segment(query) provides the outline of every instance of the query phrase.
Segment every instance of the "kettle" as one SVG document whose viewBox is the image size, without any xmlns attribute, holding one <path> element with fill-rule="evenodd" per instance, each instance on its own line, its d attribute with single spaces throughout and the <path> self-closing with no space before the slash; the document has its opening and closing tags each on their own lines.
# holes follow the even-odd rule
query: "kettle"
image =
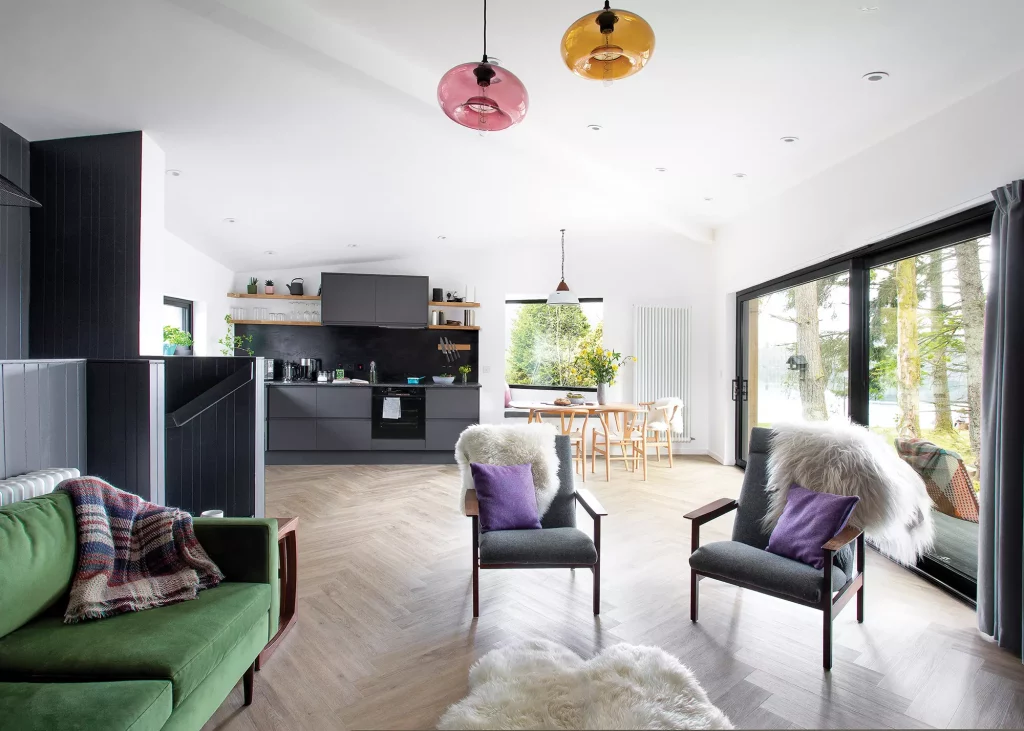
<svg viewBox="0 0 1024 731">
<path fill-rule="evenodd" d="M 299 296 L 303 295 L 303 278 L 294 278 L 292 282 L 286 285 L 291 295 Z"/>
</svg>

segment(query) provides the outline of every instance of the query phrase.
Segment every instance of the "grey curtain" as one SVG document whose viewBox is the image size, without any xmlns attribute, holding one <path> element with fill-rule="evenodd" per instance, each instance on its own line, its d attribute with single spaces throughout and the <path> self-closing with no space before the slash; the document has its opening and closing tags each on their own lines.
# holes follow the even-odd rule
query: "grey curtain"
<svg viewBox="0 0 1024 731">
<path fill-rule="evenodd" d="M 979 542 L 978 620 L 981 631 L 994 637 L 1000 646 L 1021 655 L 1024 620 L 1024 460 L 1024 289 L 1024 180 L 993 191 L 996 204 L 992 230 L 990 283 L 986 306 L 983 360 L 981 478 Z"/>
</svg>

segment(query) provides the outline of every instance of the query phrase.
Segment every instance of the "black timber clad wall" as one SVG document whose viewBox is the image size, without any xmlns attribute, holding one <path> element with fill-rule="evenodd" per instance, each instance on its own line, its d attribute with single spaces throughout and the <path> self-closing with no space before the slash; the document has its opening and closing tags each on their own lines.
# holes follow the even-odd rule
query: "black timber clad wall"
<svg viewBox="0 0 1024 731">
<path fill-rule="evenodd" d="M 28 338 L 30 229 L 30 208 L 0 206 L 0 359 L 17 359 L 28 358 L 29 352 Z M 27 192 L 30 188 L 30 143 L 0 123 L 0 173 Z"/>
<path fill-rule="evenodd" d="M 256 400 L 263 397 L 261 380 L 255 376 L 253 381 L 181 427 L 175 427 L 168 418 L 166 425 L 166 504 L 179 507 L 196 515 L 205 510 L 222 509 L 227 517 L 247 517 L 255 514 L 257 491 L 262 492 L 262 443 L 257 456 L 257 442 L 262 440 L 265 427 L 261 417 L 262 407 Z M 166 411 L 169 415 L 241 368 L 252 368 L 255 374 L 256 359 L 245 357 L 169 357 L 164 359 L 166 370 L 165 381 Z"/>
<path fill-rule="evenodd" d="M 127 359 L 139 357 L 139 325 L 142 132 L 126 133 L 35 142 L 31 143 L 31 192 L 43 206 L 31 213 L 31 300 L 28 349 L 32 358 L 67 358 Z"/>
<path fill-rule="evenodd" d="M 86 365 L 84 361 L 61 362 L 0 362 L 0 479 L 48 468 L 73 467 L 87 475 L 86 424 Z"/>
<path fill-rule="evenodd" d="M 162 502 L 163 476 L 163 363 L 158 360 L 113 361 L 89 360 L 87 364 L 87 399 L 89 405 L 87 423 L 87 451 L 90 474 L 102 478 L 114 486 L 155 502 Z"/>
</svg>

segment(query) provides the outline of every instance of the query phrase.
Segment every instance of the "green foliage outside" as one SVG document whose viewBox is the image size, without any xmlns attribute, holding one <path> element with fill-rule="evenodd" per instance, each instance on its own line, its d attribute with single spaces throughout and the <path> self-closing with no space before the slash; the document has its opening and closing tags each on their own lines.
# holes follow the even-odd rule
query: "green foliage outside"
<svg viewBox="0 0 1024 731">
<path fill-rule="evenodd" d="M 506 381 L 513 385 L 543 385 L 571 387 L 594 387 L 597 382 L 592 371 L 583 363 L 582 350 L 600 345 L 603 333 L 603 325 L 592 326 L 582 308 L 573 306 L 551 306 L 544 304 L 525 304 L 520 307 L 511 327 L 510 342 L 506 356 Z"/>
<path fill-rule="evenodd" d="M 193 338 L 189 333 L 175 327 L 169 326 L 163 326 L 163 342 L 170 345 L 189 347 L 193 346 Z"/>
</svg>

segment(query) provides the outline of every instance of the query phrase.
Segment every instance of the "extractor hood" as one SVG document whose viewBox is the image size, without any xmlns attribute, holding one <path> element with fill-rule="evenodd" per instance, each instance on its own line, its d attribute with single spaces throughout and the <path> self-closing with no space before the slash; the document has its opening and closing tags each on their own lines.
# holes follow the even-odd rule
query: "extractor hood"
<svg viewBox="0 0 1024 731">
<path fill-rule="evenodd" d="M 0 175 L 0 206 L 31 207 L 41 207 L 41 204 L 26 192 L 2 175 Z"/>
</svg>

